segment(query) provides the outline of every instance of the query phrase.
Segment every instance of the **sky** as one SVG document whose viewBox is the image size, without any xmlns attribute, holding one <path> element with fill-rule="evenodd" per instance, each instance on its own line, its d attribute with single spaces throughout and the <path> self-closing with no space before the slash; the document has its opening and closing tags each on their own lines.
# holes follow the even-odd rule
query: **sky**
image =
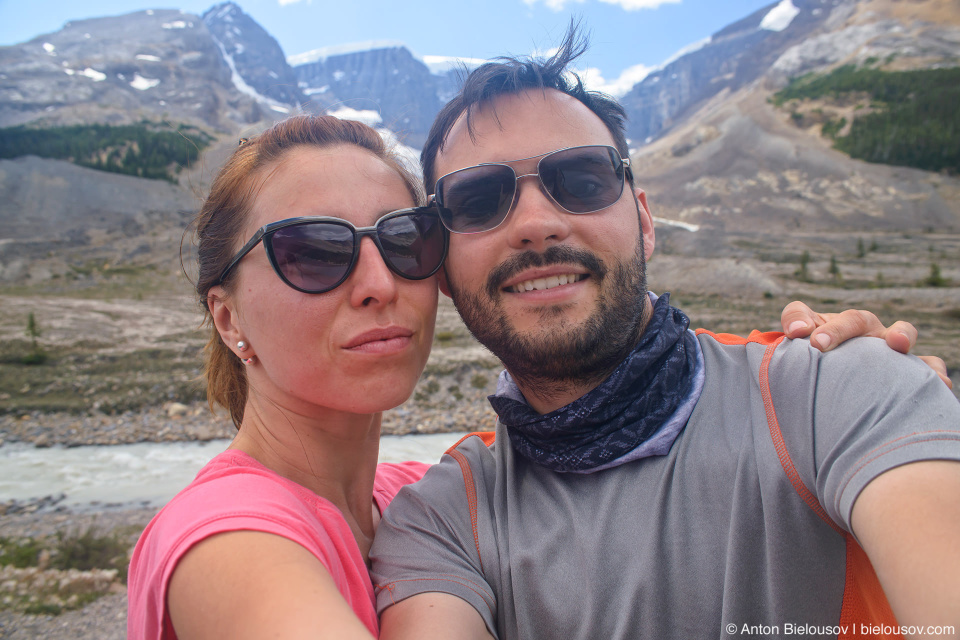
<svg viewBox="0 0 960 640">
<path fill-rule="evenodd" d="M 590 35 L 591 48 L 577 66 L 594 88 L 602 87 L 618 95 L 617 86 L 629 86 L 684 47 L 697 43 L 725 26 L 776 2 L 772 0 L 325 0 L 235 0 L 239 6 L 277 39 L 287 57 L 319 48 L 373 41 L 391 41 L 405 44 L 415 55 L 487 59 L 500 55 L 522 55 L 546 51 L 557 44 L 573 15 L 581 18 Z M 60 29 L 67 21 L 122 14 L 145 9 L 177 9 L 200 15 L 217 3 L 209 0 L 0 0 L 0 46 L 20 43 Z"/>
</svg>

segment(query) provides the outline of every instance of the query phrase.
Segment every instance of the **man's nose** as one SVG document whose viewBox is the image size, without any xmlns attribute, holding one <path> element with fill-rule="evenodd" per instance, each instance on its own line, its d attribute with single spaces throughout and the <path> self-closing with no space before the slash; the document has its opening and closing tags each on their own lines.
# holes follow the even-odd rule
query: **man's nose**
<svg viewBox="0 0 960 640">
<path fill-rule="evenodd" d="M 537 173 L 518 176 L 516 191 L 511 211 L 508 218 L 508 240 L 511 246 L 517 249 L 541 251 L 566 239 L 570 232 L 571 215 L 560 208 L 545 190 Z"/>
</svg>

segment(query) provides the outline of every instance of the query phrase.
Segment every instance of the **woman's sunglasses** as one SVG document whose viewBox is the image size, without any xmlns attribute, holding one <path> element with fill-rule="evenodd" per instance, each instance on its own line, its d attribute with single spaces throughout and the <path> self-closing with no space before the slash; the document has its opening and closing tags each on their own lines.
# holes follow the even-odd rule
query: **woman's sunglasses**
<svg viewBox="0 0 960 640">
<path fill-rule="evenodd" d="M 348 221 L 331 217 L 299 217 L 274 222 L 261 227 L 234 257 L 217 281 L 221 284 L 233 267 L 262 240 L 271 266 L 283 282 L 300 292 L 316 294 L 333 290 L 346 280 L 358 260 L 361 237 L 368 236 L 373 239 L 386 265 L 396 274 L 410 280 L 421 280 L 433 275 L 442 265 L 447 249 L 447 235 L 433 207 L 418 207 L 395 211 L 382 216 L 374 226 L 357 228 Z"/>
<path fill-rule="evenodd" d="M 442 176 L 437 182 L 433 198 L 444 225 L 452 232 L 467 234 L 492 230 L 505 220 L 515 201 L 518 181 L 522 178 L 536 175 L 550 198 L 563 210 L 575 214 L 593 213 L 609 207 L 618 201 L 623 191 L 625 173 L 629 170 L 630 158 L 622 158 L 616 148 L 600 145 L 569 147 L 545 154 L 538 160 L 536 173 L 518 176 L 510 165 L 498 163 L 487 163 L 461 169 Z"/>
</svg>

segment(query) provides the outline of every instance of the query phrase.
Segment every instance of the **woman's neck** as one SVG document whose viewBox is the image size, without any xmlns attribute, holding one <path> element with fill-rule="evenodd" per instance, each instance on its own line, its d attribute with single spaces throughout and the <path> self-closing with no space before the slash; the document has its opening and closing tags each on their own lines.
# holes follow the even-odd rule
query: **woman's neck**
<svg viewBox="0 0 960 640">
<path fill-rule="evenodd" d="M 250 397 L 245 408 L 243 422 L 230 448 L 241 450 L 268 468 L 333 503 L 341 512 L 353 532 L 365 561 L 380 514 L 372 501 L 374 480 L 379 451 L 381 413 L 367 414 L 354 414 L 320 408 L 308 415 Z"/>
</svg>

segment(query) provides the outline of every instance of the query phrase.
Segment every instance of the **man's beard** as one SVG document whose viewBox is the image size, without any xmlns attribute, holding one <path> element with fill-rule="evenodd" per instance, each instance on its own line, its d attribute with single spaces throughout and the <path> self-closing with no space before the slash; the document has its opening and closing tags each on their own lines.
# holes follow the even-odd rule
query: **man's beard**
<svg viewBox="0 0 960 640">
<path fill-rule="evenodd" d="M 543 253 L 527 252 L 509 259 L 491 272 L 484 290 L 478 293 L 458 290 L 448 271 L 448 286 L 456 307 L 471 333 L 498 357 L 513 377 L 525 390 L 542 397 L 598 383 L 607 377 L 634 348 L 642 332 L 644 307 L 647 297 L 643 240 L 640 235 L 634 256 L 610 268 L 591 252 L 562 245 L 552 246 Z M 502 282 L 526 268 L 547 266 L 552 264 L 581 265 L 587 269 L 598 290 L 596 308 L 589 318 L 576 325 L 562 319 L 566 305 L 544 305 L 540 310 L 541 328 L 522 335 L 515 330 L 502 306 Z"/>
</svg>

